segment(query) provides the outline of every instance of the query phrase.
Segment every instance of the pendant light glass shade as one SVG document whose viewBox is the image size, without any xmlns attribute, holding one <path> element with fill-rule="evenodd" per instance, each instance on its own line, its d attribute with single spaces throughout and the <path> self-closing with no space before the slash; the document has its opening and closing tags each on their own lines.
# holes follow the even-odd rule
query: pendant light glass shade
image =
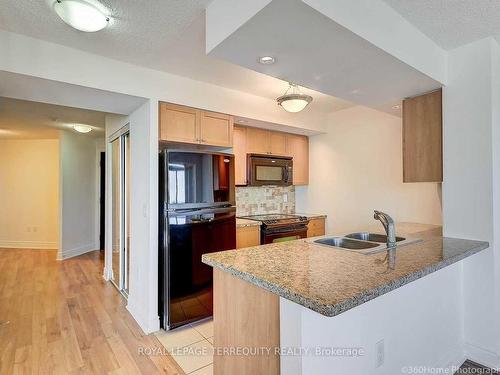
<svg viewBox="0 0 500 375">
<path fill-rule="evenodd" d="M 286 111 L 294 113 L 302 111 L 313 99 L 311 96 L 307 95 L 301 93 L 299 88 L 296 84 L 290 83 L 288 88 L 285 94 L 276 99 L 279 105 L 283 107 Z"/>
<path fill-rule="evenodd" d="M 109 18 L 96 7 L 93 5 L 83 0 L 57 0 L 54 4 L 54 10 L 63 21 L 75 29 L 85 32 L 96 32 L 108 26 Z"/>
<path fill-rule="evenodd" d="M 92 127 L 85 125 L 75 124 L 73 127 L 74 130 L 80 133 L 88 133 L 92 131 Z"/>
</svg>

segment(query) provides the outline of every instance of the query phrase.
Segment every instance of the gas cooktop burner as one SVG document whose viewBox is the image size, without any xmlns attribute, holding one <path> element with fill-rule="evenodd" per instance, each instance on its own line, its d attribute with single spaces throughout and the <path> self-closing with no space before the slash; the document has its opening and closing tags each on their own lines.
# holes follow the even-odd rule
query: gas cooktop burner
<svg viewBox="0 0 500 375">
<path fill-rule="evenodd" d="M 307 217 L 297 215 L 287 214 L 263 214 L 261 215 L 253 215 L 241 217 L 243 219 L 259 221 L 265 226 L 280 226 L 294 224 L 307 224 L 308 220 Z"/>
</svg>

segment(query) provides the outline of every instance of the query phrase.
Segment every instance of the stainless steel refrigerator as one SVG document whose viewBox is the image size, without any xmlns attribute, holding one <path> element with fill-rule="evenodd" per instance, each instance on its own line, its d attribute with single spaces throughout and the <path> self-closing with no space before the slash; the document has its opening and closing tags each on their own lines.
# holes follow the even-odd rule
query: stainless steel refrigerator
<svg viewBox="0 0 500 375">
<path fill-rule="evenodd" d="M 236 222 L 234 168 L 234 156 L 221 153 L 163 149 L 160 153 L 160 184 L 159 269 L 159 314 L 162 328 L 169 330 L 212 315 L 213 307 L 212 280 L 212 268 L 201 262 L 202 254 L 236 248 Z"/>
</svg>

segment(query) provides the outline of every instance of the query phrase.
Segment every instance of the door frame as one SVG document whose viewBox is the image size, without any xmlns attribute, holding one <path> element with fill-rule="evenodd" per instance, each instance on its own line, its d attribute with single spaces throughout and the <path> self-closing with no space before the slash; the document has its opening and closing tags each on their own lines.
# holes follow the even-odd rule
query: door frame
<svg viewBox="0 0 500 375">
<path fill-rule="evenodd" d="M 105 248 L 106 222 L 106 203 L 105 205 L 106 197 L 106 151 L 99 151 L 99 214 L 99 247 L 102 252 Z"/>
</svg>

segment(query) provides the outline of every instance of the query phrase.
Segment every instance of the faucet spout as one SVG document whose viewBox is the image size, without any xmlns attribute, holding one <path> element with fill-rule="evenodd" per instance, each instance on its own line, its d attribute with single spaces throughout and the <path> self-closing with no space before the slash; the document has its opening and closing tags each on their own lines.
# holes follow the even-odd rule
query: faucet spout
<svg viewBox="0 0 500 375">
<path fill-rule="evenodd" d="M 396 245 L 396 240 L 395 227 L 394 220 L 387 214 L 383 212 L 375 210 L 374 213 L 374 219 L 377 220 L 381 221 L 382 224 L 386 232 L 387 238 L 387 246 L 390 247 L 395 247 Z"/>
</svg>

